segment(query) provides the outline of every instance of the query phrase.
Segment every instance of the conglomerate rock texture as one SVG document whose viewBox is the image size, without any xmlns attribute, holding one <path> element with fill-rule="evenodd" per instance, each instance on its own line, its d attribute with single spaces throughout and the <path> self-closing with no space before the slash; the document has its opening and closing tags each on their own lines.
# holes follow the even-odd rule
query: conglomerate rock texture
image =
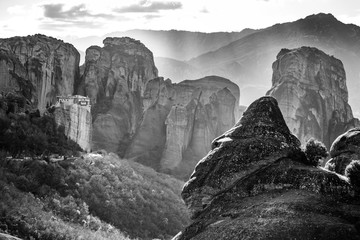
<svg viewBox="0 0 360 240">
<path fill-rule="evenodd" d="M 330 149 L 330 153 L 331 159 L 326 163 L 325 168 L 331 171 L 333 171 L 339 174 L 345 175 L 345 170 L 352 160 L 360 160 L 360 128 L 354 128 L 344 133 L 336 138 L 332 145 Z"/>
<path fill-rule="evenodd" d="M 310 138 L 313 137 L 323 142 L 329 147 L 334 139 L 339 135 L 351 128 L 359 125 L 359 121 L 353 118 L 352 110 L 348 103 L 348 93 L 346 83 L 346 77 L 343 65 L 341 61 L 315 48 L 307 47 L 303 47 L 295 49 L 282 49 L 277 56 L 277 60 L 273 64 L 272 88 L 266 93 L 277 99 L 286 122 L 290 130 L 304 143 Z"/>
<path fill-rule="evenodd" d="M 74 141 L 79 144 L 79 145 L 83 150 L 88 152 L 91 151 L 92 137 L 92 121 L 91 110 L 90 106 L 81 106 L 77 104 L 73 103 L 62 103 L 57 105 L 54 113 L 56 124 L 65 128 L 65 135 Z"/>
<path fill-rule="evenodd" d="M 2 77 L 0 83 L 1 91 L 6 93 L 11 92 L 21 95 L 26 98 L 29 105 L 33 108 L 38 108 L 42 114 L 47 105 L 54 104 L 58 95 L 66 96 L 74 94 L 74 88 L 77 83 L 79 72 L 79 62 L 80 56 L 78 52 L 72 45 L 57 39 L 38 34 L 25 37 L 15 37 L 4 39 L 0 39 L 0 73 Z"/>
<path fill-rule="evenodd" d="M 140 42 L 124 36 L 124 38 L 106 38 L 103 42 L 105 47 L 91 46 L 86 51 L 86 57 L 84 71 L 78 91 L 80 95 L 88 96 L 94 106 L 93 111 L 93 146 L 95 150 L 101 148 L 123 155 L 131 139 L 135 133 L 141 118 L 143 111 L 142 98 L 147 82 L 151 79 L 157 77 L 157 70 L 154 64 L 153 53 Z"/>
<path fill-rule="evenodd" d="M 214 76 L 209 76 L 204 78 L 196 80 L 187 80 L 173 85 L 170 80 L 165 80 L 162 78 L 157 78 L 149 81 L 146 87 L 143 100 L 144 110 L 143 118 L 139 128 L 127 152 L 126 157 L 134 159 L 144 164 L 172 174 L 180 178 L 188 178 L 197 161 L 203 157 L 210 149 L 212 139 L 216 137 L 233 126 L 240 95 L 238 86 L 226 79 Z"/>
<path fill-rule="evenodd" d="M 245 112 L 239 122 L 231 129 L 213 141 L 213 149 L 197 165 L 190 179 L 185 185 L 182 192 L 182 196 L 192 215 L 193 222 L 181 232 L 173 238 L 174 240 L 187 239 L 318 239 L 360 239 L 360 209 L 359 196 L 355 195 L 353 188 L 345 178 L 329 171 L 304 164 L 306 158 L 300 147 L 300 141 L 289 131 L 276 101 L 273 97 L 262 97 L 251 104 Z"/>
</svg>

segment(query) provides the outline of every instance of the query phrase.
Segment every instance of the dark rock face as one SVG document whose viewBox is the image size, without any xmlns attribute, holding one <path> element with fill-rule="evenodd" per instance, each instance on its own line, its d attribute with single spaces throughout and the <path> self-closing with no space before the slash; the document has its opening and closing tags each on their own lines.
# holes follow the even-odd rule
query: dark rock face
<svg viewBox="0 0 360 240">
<path fill-rule="evenodd" d="M 81 84 L 78 91 L 81 95 L 88 96 L 95 105 L 93 112 L 93 149 L 104 149 L 124 155 L 126 149 L 138 126 L 143 110 L 142 99 L 147 82 L 151 79 L 157 77 L 157 70 L 154 64 L 153 53 L 140 42 L 130 38 L 125 37 L 123 38 L 106 38 L 103 42 L 105 47 L 92 46 L 87 49 L 84 71 Z"/>
<path fill-rule="evenodd" d="M 239 88 L 233 83 L 226 79 L 214 76 L 209 76 L 199 80 L 184 81 L 178 84 L 172 84 L 170 80 L 165 81 L 161 78 L 157 78 L 149 81 L 145 89 L 143 102 L 144 108 L 143 118 L 134 138 L 127 151 L 126 156 L 144 164 L 165 172 L 170 173 L 180 178 L 188 178 L 197 161 L 203 157 L 210 149 L 212 139 L 216 137 L 233 126 L 235 120 L 236 106 L 238 106 L 239 96 Z"/>
<path fill-rule="evenodd" d="M 292 135 L 287 127 L 279 109 L 276 100 L 271 97 L 265 97 L 256 101 L 250 105 L 239 122 L 231 129 L 213 141 L 212 151 L 203 159 L 199 162 L 189 180 L 186 184 L 183 190 L 182 195 L 186 203 L 194 213 L 201 211 L 206 204 L 215 196 L 220 192 L 227 189 L 239 179 L 259 169 L 268 163 L 267 159 L 271 159 L 276 160 L 296 152 L 300 153 L 300 142 Z"/>
<path fill-rule="evenodd" d="M 331 147 L 330 152 L 331 159 L 326 163 L 325 168 L 329 170 L 340 174 L 345 175 L 345 169 L 349 163 L 353 160 L 360 160 L 360 128 L 354 128 L 341 135 L 336 138 Z"/>
<path fill-rule="evenodd" d="M 340 238 L 353 239 L 358 239 L 360 235 L 355 225 L 360 221 L 360 205 L 353 198 L 354 191 L 349 183 L 335 174 L 324 170 L 302 164 L 304 155 L 300 148 L 300 141 L 290 133 L 275 99 L 271 97 L 263 97 L 251 104 L 240 120 L 232 129 L 213 141 L 213 148 L 204 159 L 200 161 L 190 179 L 183 188 L 182 197 L 192 213 L 193 223 L 175 237 L 176 240 L 183 239 L 336 239 Z"/>
<path fill-rule="evenodd" d="M 78 52 L 72 45 L 57 39 L 38 34 L 25 37 L 16 37 L 5 39 L 0 39 L 0 73 L 2 77 L 0 83 L 1 91 L 6 93 L 11 92 L 24 96 L 28 103 L 33 108 L 37 108 L 43 113 L 47 104 L 55 104 L 56 100 L 56 96 L 61 95 L 65 96 L 74 94 L 74 88 L 77 83 L 79 71 L 79 61 L 80 57 Z"/>
<path fill-rule="evenodd" d="M 297 49 L 282 49 L 277 56 L 277 60 L 273 64 L 272 88 L 266 94 L 275 97 L 278 101 L 286 122 L 290 130 L 304 143 L 310 138 L 313 137 L 323 142 L 329 147 L 334 139 L 340 134 L 351 128 L 359 125 L 359 121 L 353 118 L 351 108 L 348 103 L 348 93 L 346 85 L 346 78 L 344 68 L 341 61 L 315 48 L 306 47 L 302 47 Z"/>
</svg>

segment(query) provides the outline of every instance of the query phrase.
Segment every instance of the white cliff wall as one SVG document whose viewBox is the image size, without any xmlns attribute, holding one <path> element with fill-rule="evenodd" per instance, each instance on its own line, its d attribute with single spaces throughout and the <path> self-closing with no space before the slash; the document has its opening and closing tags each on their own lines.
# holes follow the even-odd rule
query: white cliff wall
<svg viewBox="0 0 360 240">
<path fill-rule="evenodd" d="M 77 104 L 69 103 L 57 104 L 55 112 L 55 120 L 57 124 L 65 127 L 65 133 L 68 137 L 74 141 L 79 144 L 79 145 L 83 150 L 88 152 L 91 151 L 92 127 L 92 123 L 91 110 L 90 106 L 81 106 Z"/>
</svg>

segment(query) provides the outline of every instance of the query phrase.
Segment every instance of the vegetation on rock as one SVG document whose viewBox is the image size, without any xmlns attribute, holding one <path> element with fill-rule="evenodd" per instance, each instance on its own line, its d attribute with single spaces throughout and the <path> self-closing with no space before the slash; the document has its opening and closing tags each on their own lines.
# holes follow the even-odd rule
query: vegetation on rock
<svg viewBox="0 0 360 240">
<path fill-rule="evenodd" d="M 35 195 L 28 192 L 23 192 L 18 189 L 11 183 L 9 183 L 1 174 L 0 187 L 1 194 L 0 197 L 0 231 L 9 233 L 28 239 L 50 239 L 54 240 L 63 239 L 87 239 L 100 240 L 105 239 L 124 240 L 129 238 L 112 226 L 89 214 L 86 204 L 80 205 L 71 197 L 64 198 L 59 196 L 52 198 L 41 199 Z M 55 203 L 58 207 L 52 207 Z"/>
<path fill-rule="evenodd" d="M 321 159 L 322 159 L 328 156 L 328 152 L 325 145 L 321 142 L 313 138 L 310 138 L 306 143 L 304 151 L 307 160 L 306 163 L 307 164 L 315 166 L 319 166 L 320 164 Z"/>
<path fill-rule="evenodd" d="M 14 158 L 23 155 L 29 155 L 33 156 L 54 154 L 65 155 L 76 155 L 81 149 L 76 143 L 66 137 L 64 133 L 64 128 L 61 126 L 58 127 L 55 122 L 53 117 L 49 116 L 36 117 L 32 117 L 29 115 L 22 115 L 10 114 L 5 117 L 0 117 L 0 149 L 9 152 Z"/>
<path fill-rule="evenodd" d="M 354 160 L 346 167 L 345 171 L 345 175 L 349 178 L 351 184 L 359 188 L 360 188 L 360 160 Z"/>
</svg>

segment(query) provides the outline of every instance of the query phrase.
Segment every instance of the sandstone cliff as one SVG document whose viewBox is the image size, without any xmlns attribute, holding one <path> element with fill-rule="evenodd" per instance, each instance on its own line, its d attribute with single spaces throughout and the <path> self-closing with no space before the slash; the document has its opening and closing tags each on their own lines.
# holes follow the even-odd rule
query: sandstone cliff
<svg viewBox="0 0 360 240">
<path fill-rule="evenodd" d="M 185 185 L 182 192 L 182 196 L 192 215 L 193 222 L 175 237 L 174 240 L 193 239 L 304 239 L 359 239 L 360 233 L 358 226 L 360 219 L 360 208 L 357 197 L 354 197 L 354 189 L 346 180 L 331 172 L 304 164 L 305 156 L 300 147 L 300 142 L 289 130 L 282 115 L 276 100 L 271 97 L 264 97 L 257 100 L 249 106 L 238 123 L 233 128 L 214 140 L 212 150 L 198 163 L 190 179 Z"/>
<path fill-rule="evenodd" d="M 56 123 L 60 126 L 64 126 L 65 130 L 65 135 L 74 141 L 79 144 L 82 149 L 87 152 L 91 151 L 92 137 L 92 121 L 91 110 L 90 106 L 81 106 L 77 104 L 73 103 L 62 103 L 57 105 L 54 114 Z"/>
<path fill-rule="evenodd" d="M 211 142 L 214 138 L 230 128 L 234 123 L 240 95 L 238 86 L 226 79 L 214 76 L 210 76 L 197 80 L 187 80 L 173 85 L 169 79 L 165 81 L 161 78 L 157 78 L 149 81 L 146 87 L 143 100 L 144 110 L 143 118 L 140 126 L 127 152 L 126 157 L 134 159 L 144 164 L 169 173 L 181 178 L 187 178 L 190 174 L 197 161 L 203 157 L 210 149 Z"/>
<path fill-rule="evenodd" d="M 142 99 L 146 84 L 149 80 L 157 77 L 157 70 L 155 66 L 152 53 L 140 42 L 130 38 L 125 37 L 123 38 L 106 38 L 103 42 L 105 47 L 91 46 L 86 51 L 86 57 L 84 71 L 78 91 L 79 95 L 89 96 L 93 105 L 93 144 L 94 149 L 102 148 L 123 155 L 131 139 L 135 133 L 143 112 Z"/>
<path fill-rule="evenodd" d="M 2 77 L 0 85 L 2 91 L 22 94 L 28 101 L 33 108 L 38 108 L 42 114 L 48 104 L 54 104 L 56 100 L 56 96 L 61 95 L 66 96 L 74 93 L 74 87 L 78 78 L 79 70 L 79 53 L 72 45 L 57 39 L 38 34 L 25 37 L 16 37 L 5 39 L 0 39 L 0 72 Z"/>
<path fill-rule="evenodd" d="M 266 93 L 277 99 L 286 122 L 291 131 L 304 143 L 310 138 L 313 137 L 323 142 L 328 147 L 337 136 L 352 127 L 358 125 L 358 120 L 353 118 L 352 110 L 348 103 L 348 93 L 346 83 L 346 77 L 343 65 L 341 61 L 315 48 L 306 47 L 302 47 L 297 49 L 282 49 L 277 56 L 277 60 L 273 64 L 272 88 Z"/>
</svg>

